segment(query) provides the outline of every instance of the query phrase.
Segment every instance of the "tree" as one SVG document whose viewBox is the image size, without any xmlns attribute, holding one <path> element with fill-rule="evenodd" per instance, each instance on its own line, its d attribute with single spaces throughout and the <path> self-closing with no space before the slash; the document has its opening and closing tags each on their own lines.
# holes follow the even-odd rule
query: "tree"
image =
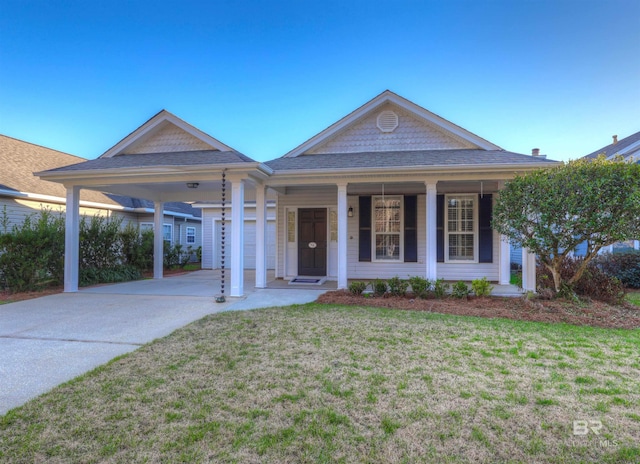
<svg viewBox="0 0 640 464">
<path fill-rule="evenodd" d="M 492 225 L 495 230 L 508 237 L 515 245 L 525 247 L 539 256 L 540 261 L 553 275 L 555 289 L 558 293 L 564 284 L 571 286 L 581 277 L 591 259 L 595 257 L 601 248 L 615 243 L 640 237 L 640 164 L 614 160 L 610 161 L 601 157 L 595 160 L 579 160 L 517 176 L 501 190 L 495 205 Z M 576 246 L 584 242 L 587 246 L 586 255 L 574 275 L 566 282 L 562 282 L 560 271 L 563 262 Z"/>
</svg>

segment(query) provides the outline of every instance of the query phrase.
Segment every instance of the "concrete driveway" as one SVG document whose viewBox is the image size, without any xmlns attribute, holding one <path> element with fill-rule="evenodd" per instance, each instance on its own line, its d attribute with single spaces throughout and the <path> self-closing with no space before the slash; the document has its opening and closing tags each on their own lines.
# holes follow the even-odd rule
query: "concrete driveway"
<svg viewBox="0 0 640 464">
<path fill-rule="evenodd" d="M 250 285 L 245 287 L 245 298 L 229 298 L 224 304 L 214 303 L 213 296 L 219 293 L 220 284 L 219 273 L 212 271 L 200 271 L 186 275 L 88 288 L 72 294 L 58 294 L 0 306 L 0 411 L 1 415 L 52 388 L 153 340 L 167 335 L 177 329 L 206 315 L 228 310 L 243 310 L 264 307 L 306 303 L 314 300 L 326 290 L 306 289 L 255 289 Z M 252 273 L 247 271 L 244 282 L 251 284 Z"/>
</svg>

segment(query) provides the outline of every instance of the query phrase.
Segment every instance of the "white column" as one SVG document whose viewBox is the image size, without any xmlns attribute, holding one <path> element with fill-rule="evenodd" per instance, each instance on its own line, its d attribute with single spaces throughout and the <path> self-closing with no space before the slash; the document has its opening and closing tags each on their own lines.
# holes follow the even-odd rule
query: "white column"
<svg viewBox="0 0 640 464">
<path fill-rule="evenodd" d="M 529 291 L 536 292 L 536 256 L 534 253 L 530 253 L 527 248 L 522 248 L 522 286 L 524 291 Z"/>
<path fill-rule="evenodd" d="M 499 279 L 499 285 L 508 285 L 510 282 L 510 245 L 508 237 L 500 234 L 500 246 Z"/>
<path fill-rule="evenodd" d="M 499 263 L 499 285 L 508 285 L 510 282 L 510 245 L 508 237 L 501 235 L 500 236 Z M 504 181 L 498 181 L 498 189 L 501 190 L 504 186 Z"/>
<path fill-rule="evenodd" d="M 164 207 L 164 203 L 156 201 L 154 203 L 154 263 L 153 267 L 154 271 L 154 279 L 163 279 L 164 238 L 163 240 Z"/>
<path fill-rule="evenodd" d="M 640 240 L 634 240 L 633 243 L 633 248 L 636 250 L 640 250 Z"/>
<path fill-rule="evenodd" d="M 267 222 L 266 197 L 266 187 L 257 184 L 256 189 L 256 273 L 255 277 L 256 279 L 255 288 L 266 288 L 267 284 L 266 256 L 267 252 L 266 248 Z"/>
<path fill-rule="evenodd" d="M 76 186 L 66 188 L 66 205 L 65 228 L 65 244 L 64 267 L 64 292 L 78 292 L 79 270 L 79 200 L 80 188 Z"/>
<path fill-rule="evenodd" d="M 426 263 L 425 278 L 432 281 L 437 279 L 437 191 L 436 182 L 426 182 L 426 199 L 425 203 L 426 211 L 425 217 L 426 217 Z"/>
<path fill-rule="evenodd" d="M 347 183 L 337 184 L 338 193 L 337 198 L 337 206 L 338 260 L 338 278 L 337 289 L 345 289 L 348 287 L 347 264 L 347 244 L 348 236 L 347 232 L 348 228 L 348 224 Z"/>
<path fill-rule="evenodd" d="M 231 180 L 232 184 L 232 219 L 231 262 L 230 261 L 231 273 L 231 285 L 230 296 L 235 297 L 243 296 L 244 258 L 243 254 L 244 244 L 244 182 L 239 178 Z"/>
</svg>

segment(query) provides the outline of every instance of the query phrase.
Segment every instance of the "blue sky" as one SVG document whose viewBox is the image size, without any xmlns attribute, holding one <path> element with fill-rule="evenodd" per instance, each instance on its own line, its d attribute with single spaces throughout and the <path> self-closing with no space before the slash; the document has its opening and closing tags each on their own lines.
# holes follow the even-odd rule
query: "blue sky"
<svg viewBox="0 0 640 464">
<path fill-rule="evenodd" d="M 610 143 L 613 133 L 623 137 L 640 130 L 640 4 L 639 0 L 386 1 L 161 1 L 43 1 L 3 0 L 0 4 L 0 130 L 3 134 L 87 158 L 97 157 L 163 108 L 251 157 L 263 161 L 281 156 L 372 98 L 387 88 L 508 150 L 528 154 L 534 146 L 553 159 L 577 158 Z"/>
</svg>

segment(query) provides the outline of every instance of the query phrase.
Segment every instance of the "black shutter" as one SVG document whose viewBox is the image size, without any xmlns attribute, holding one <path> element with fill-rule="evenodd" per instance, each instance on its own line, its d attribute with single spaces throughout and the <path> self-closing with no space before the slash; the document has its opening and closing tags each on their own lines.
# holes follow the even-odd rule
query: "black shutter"
<svg viewBox="0 0 640 464">
<path fill-rule="evenodd" d="M 417 241 L 417 196 L 404 196 L 404 262 L 418 262 Z"/>
<path fill-rule="evenodd" d="M 437 262 L 444 262 L 445 251 L 444 248 L 444 225 L 445 203 L 445 195 L 437 195 L 437 207 L 436 211 L 437 217 Z"/>
<path fill-rule="evenodd" d="M 478 220 L 479 232 L 479 263 L 493 263 L 493 231 L 491 227 L 492 213 L 492 194 L 485 194 L 479 198 L 479 216 Z"/>
<path fill-rule="evenodd" d="M 359 196 L 359 261 L 364 262 L 371 262 L 371 206 L 372 208 L 371 196 Z"/>
</svg>

